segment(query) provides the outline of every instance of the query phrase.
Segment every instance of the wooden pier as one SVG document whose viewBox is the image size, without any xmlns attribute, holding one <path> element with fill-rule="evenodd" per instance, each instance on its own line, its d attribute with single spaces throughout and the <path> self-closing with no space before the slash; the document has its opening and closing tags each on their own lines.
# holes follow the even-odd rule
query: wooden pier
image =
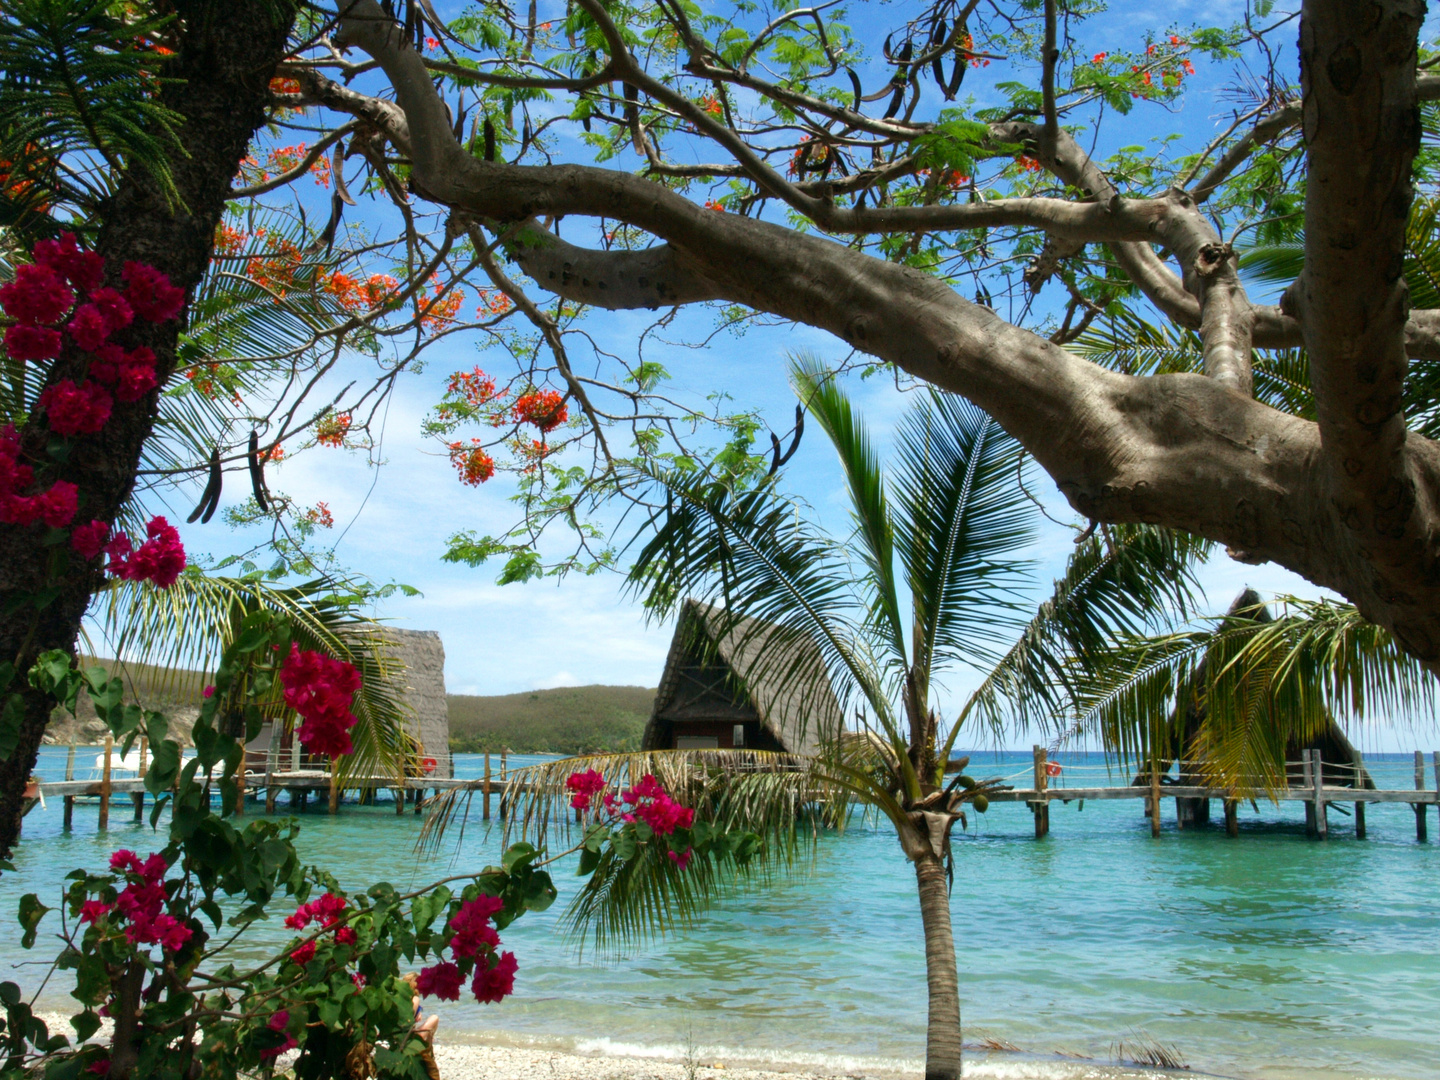
<svg viewBox="0 0 1440 1080">
<path fill-rule="evenodd" d="M 1440 807 L 1440 750 L 1430 756 L 1436 788 L 1428 789 L 1424 756 L 1417 750 L 1414 755 L 1414 789 L 1381 789 L 1363 786 L 1370 781 L 1362 765 L 1355 768 L 1356 786 L 1325 784 L 1325 772 L 1335 772 L 1334 763 L 1321 762 L 1319 750 L 1312 750 L 1302 761 L 1287 763 L 1287 772 L 1302 779 L 1265 798 L 1304 804 L 1309 835 L 1324 840 L 1330 832 L 1327 809 L 1336 803 L 1353 805 L 1355 836 L 1366 838 L 1365 805 L 1372 803 L 1407 803 L 1414 810 L 1417 841 L 1428 839 L 1427 807 Z M 1025 803 L 1034 815 L 1036 839 L 1048 836 L 1052 803 L 1143 799 L 1153 834 L 1159 836 L 1162 800 L 1219 800 L 1224 804 L 1227 834 L 1238 836 L 1237 799 L 1222 789 L 1163 782 L 1157 772 L 1146 773 L 1130 784 L 1098 786 L 1055 786 L 1051 781 L 1056 774 L 1044 748 L 1036 746 L 1031 786 L 1006 788 L 989 793 L 990 804 Z M 499 817 L 506 817 L 506 799 L 529 788 L 510 779 L 503 752 L 498 772 L 492 773 L 489 753 L 485 757 L 484 775 L 476 779 L 441 779 L 424 776 L 347 778 L 344 789 L 360 791 L 362 803 L 373 801 L 376 790 L 390 790 L 398 815 L 409 805 L 419 815 L 425 793 L 472 788 L 480 795 L 483 820 L 490 821 L 492 798 L 499 797 Z M 289 792 L 291 809 L 304 808 L 312 792 L 326 792 L 329 812 L 335 813 L 341 796 L 334 773 L 317 768 L 277 770 L 274 755 L 259 768 L 248 767 L 242 779 L 239 812 L 244 814 L 246 796 L 262 799 L 265 813 L 276 813 L 278 794 Z M 97 800 L 99 827 L 107 829 L 112 801 L 118 796 L 131 795 L 135 821 L 141 820 L 146 791 L 142 777 L 118 779 L 113 776 L 111 743 L 107 740 L 101 779 L 40 782 L 28 803 L 32 806 L 43 797 L 64 799 L 64 828 L 71 828 L 76 799 Z M 73 778 L 75 751 L 71 748 L 66 771 Z M 1175 817 L 1183 829 L 1183 814 Z"/>
</svg>

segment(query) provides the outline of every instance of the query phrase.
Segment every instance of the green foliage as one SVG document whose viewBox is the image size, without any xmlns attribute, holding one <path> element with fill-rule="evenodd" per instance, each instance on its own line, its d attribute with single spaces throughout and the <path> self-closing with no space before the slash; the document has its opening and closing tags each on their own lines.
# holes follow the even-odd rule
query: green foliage
<svg viewBox="0 0 1440 1080">
<path fill-rule="evenodd" d="M 653 703 L 654 691 L 637 687 L 584 686 L 559 688 L 499 696 L 447 695 L 450 726 L 450 750 L 458 752 L 492 752 L 581 754 L 591 752 L 627 752 L 637 750 Z"/>
<path fill-rule="evenodd" d="M 143 169 L 174 199 L 170 160 L 184 153 L 174 131 L 180 119 L 157 101 L 157 92 L 165 70 L 164 58 L 153 46 L 170 20 L 105 0 L 5 0 L 0 27 L 0 152 L 12 175 L 0 200 L 0 225 L 18 227 L 25 235 L 42 235 L 54 229 L 47 217 L 63 206 L 89 210 L 111 193 L 119 174 L 135 166 Z M 22 185 L 12 181 L 16 175 L 27 178 Z"/>
</svg>

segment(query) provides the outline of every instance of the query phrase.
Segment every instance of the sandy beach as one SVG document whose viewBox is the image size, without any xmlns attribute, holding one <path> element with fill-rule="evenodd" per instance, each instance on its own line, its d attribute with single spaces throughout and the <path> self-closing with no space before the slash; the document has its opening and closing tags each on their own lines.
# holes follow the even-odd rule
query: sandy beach
<svg viewBox="0 0 1440 1080">
<path fill-rule="evenodd" d="M 831 1080 L 836 1077 L 862 1077 L 860 1073 L 825 1073 L 765 1070 L 726 1067 L 724 1063 L 700 1059 L 688 1061 L 654 1058 L 582 1055 L 507 1046 L 445 1044 L 443 1038 L 435 1052 L 443 1080 Z"/>
</svg>

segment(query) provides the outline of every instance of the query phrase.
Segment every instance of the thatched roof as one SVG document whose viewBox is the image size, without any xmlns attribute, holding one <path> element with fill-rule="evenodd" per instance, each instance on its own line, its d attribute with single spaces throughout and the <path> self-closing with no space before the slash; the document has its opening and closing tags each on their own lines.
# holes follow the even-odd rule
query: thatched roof
<svg viewBox="0 0 1440 1080">
<path fill-rule="evenodd" d="M 421 757 L 433 757 L 437 762 L 437 769 L 427 775 L 440 779 L 450 778 L 449 755 L 449 719 L 444 677 L 445 654 L 438 631 L 405 630 L 386 625 L 378 633 L 390 645 L 388 651 L 404 665 L 402 701 L 414 711 L 409 730 L 421 746 Z"/>
<path fill-rule="evenodd" d="M 805 678 L 802 672 L 820 673 L 824 666 L 818 649 L 809 641 L 782 640 L 777 627 L 748 618 L 734 623 L 727 634 L 721 610 L 692 599 L 683 605 L 641 748 L 657 749 L 662 718 L 674 701 L 686 662 L 700 655 L 728 667 L 738 706 L 752 715 L 788 753 L 815 754 L 823 741 L 837 736 L 843 728 L 843 715 L 828 679 Z"/>
</svg>

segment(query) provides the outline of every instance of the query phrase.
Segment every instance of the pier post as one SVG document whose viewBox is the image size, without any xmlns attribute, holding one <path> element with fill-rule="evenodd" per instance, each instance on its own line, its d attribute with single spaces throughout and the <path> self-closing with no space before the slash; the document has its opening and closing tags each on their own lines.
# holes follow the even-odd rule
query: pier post
<svg viewBox="0 0 1440 1080">
<path fill-rule="evenodd" d="M 1323 793 L 1323 758 L 1321 749 L 1313 749 L 1309 752 L 1312 764 L 1313 790 L 1313 800 L 1317 834 L 1319 839 L 1324 840 L 1328 838 L 1328 832 L 1327 809 Z"/>
<path fill-rule="evenodd" d="M 112 758 L 113 746 L 113 735 L 107 734 L 105 739 L 102 775 L 97 827 L 100 831 L 108 829 L 109 807 L 111 791 Z"/>
<path fill-rule="evenodd" d="M 1313 790 L 1313 765 L 1309 749 L 1301 750 L 1302 786 L 1307 791 Z M 1315 837 L 1318 830 L 1313 799 L 1306 798 L 1303 803 L 1305 815 L 1307 837 Z"/>
<path fill-rule="evenodd" d="M 500 755 L 500 783 L 505 783 L 507 776 L 507 760 L 508 748 L 502 748 Z"/>
<path fill-rule="evenodd" d="M 338 777 L 338 758 L 332 758 L 331 762 L 329 782 L 329 795 L 328 812 L 333 815 L 337 813 L 339 800 Z"/>
<path fill-rule="evenodd" d="M 1424 843 L 1427 839 L 1427 823 L 1424 803 L 1418 802 L 1413 805 L 1416 821 L 1416 833 L 1417 841 Z M 1416 791 L 1425 791 L 1425 786 L 1423 753 L 1417 749 L 1414 753 L 1414 778 Z"/>
<path fill-rule="evenodd" d="M 1152 838 L 1159 838 L 1161 834 L 1160 799 L 1160 779 L 1158 753 L 1158 749 L 1152 757 L 1151 766 L 1151 785 L 1150 804 L 1151 832 Z"/>
<path fill-rule="evenodd" d="M 265 812 L 268 817 L 276 812 L 277 790 L 274 778 L 279 749 L 279 745 L 277 737 L 276 725 L 272 722 L 272 732 L 270 745 L 267 749 L 266 760 L 265 783 L 266 791 Z"/>
<path fill-rule="evenodd" d="M 1367 835 L 1365 815 L 1365 801 L 1356 801 L 1354 806 L 1355 822 L 1355 835 L 1357 839 L 1365 839 Z M 1363 764 L 1363 755 L 1357 749 L 1354 759 L 1354 787 L 1363 790 L 1365 774 Z"/>
<path fill-rule="evenodd" d="M 1224 802 L 1224 812 L 1226 832 L 1229 837 L 1238 837 L 1238 800 L 1227 798 Z"/>
<path fill-rule="evenodd" d="M 412 797 L 413 803 L 413 813 L 417 816 L 421 814 L 424 801 L 425 788 L 418 788 L 414 790 Z"/>
<path fill-rule="evenodd" d="M 485 752 L 483 790 L 483 821 L 489 821 L 491 814 L 491 767 L 490 752 Z"/>
<path fill-rule="evenodd" d="M 63 801 L 63 828 L 67 831 L 71 830 L 73 822 L 73 813 L 75 799 L 73 795 L 66 795 Z M 68 751 L 65 778 L 67 782 L 74 780 L 74 768 L 76 753 L 76 746 L 72 744 Z"/>
<path fill-rule="evenodd" d="M 139 765 L 138 776 L 143 779 L 147 766 L 147 759 L 148 741 L 147 737 L 142 735 L 139 740 Z M 137 824 L 143 822 L 144 802 L 144 791 L 132 793 L 132 798 L 134 810 L 134 820 Z"/>
<path fill-rule="evenodd" d="M 1048 799 L 1045 793 L 1048 786 L 1047 768 L 1047 750 L 1036 743 L 1033 747 L 1033 761 L 1034 777 L 1033 788 L 1037 796 L 1031 807 L 1034 816 L 1035 836 L 1038 840 L 1048 834 L 1049 817 L 1048 812 Z"/>
<path fill-rule="evenodd" d="M 301 767 L 301 745 L 298 739 L 292 732 L 291 761 L 291 771 L 298 773 Z"/>
</svg>

